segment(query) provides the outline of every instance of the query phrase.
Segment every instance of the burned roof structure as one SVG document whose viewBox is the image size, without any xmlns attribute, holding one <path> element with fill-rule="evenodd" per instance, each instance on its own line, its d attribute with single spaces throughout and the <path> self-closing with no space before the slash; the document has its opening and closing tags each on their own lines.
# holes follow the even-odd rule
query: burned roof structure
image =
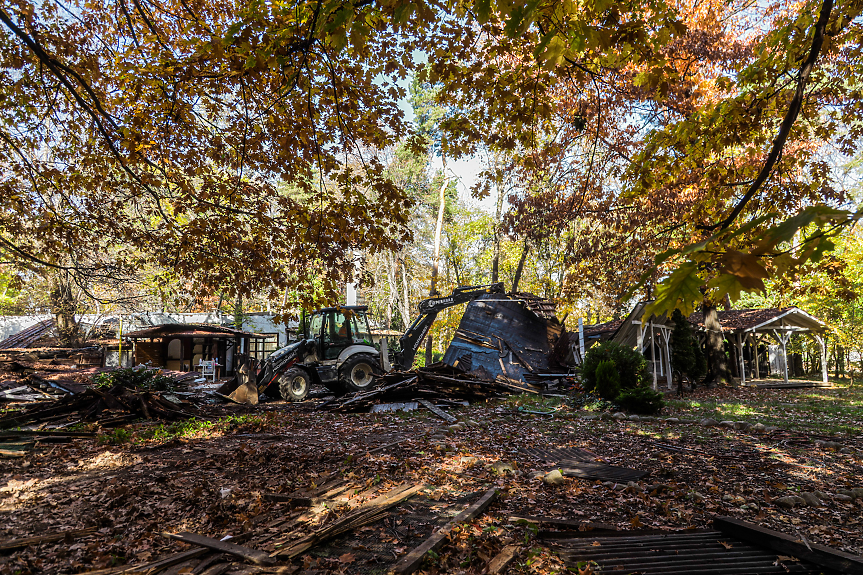
<svg viewBox="0 0 863 575">
<path fill-rule="evenodd" d="M 205 324 L 183 324 L 178 323 L 158 325 L 131 332 L 123 335 L 134 343 L 134 357 L 135 365 L 150 365 L 156 367 L 164 367 L 177 371 L 195 371 L 202 361 L 216 360 L 218 366 L 224 367 L 224 373 L 232 373 L 236 364 L 236 355 L 250 355 L 256 342 L 264 340 L 266 336 L 225 327 Z"/>
<path fill-rule="evenodd" d="M 494 379 L 499 375 L 510 379 L 521 380 L 546 373 L 565 371 L 568 357 L 570 353 L 568 334 L 555 316 L 555 306 L 553 302 L 537 296 L 523 293 L 503 294 L 492 293 L 484 295 L 468 304 L 459 326 L 443 358 L 444 363 L 489 379 Z"/>
</svg>

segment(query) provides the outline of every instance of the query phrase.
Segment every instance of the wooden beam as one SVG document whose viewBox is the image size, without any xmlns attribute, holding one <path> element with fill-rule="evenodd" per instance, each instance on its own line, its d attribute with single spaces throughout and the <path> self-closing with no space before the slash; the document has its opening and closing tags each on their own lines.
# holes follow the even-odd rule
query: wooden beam
<svg viewBox="0 0 863 575">
<path fill-rule="evenodd" d="M 863 575 L 863 557 L 854 555 L 809 542 L 804 543 L 791 536 L 764 528 L 760 526 L 729 517 L 713 517 L 713 523 L 714 527 L 729 535 L 759 546 L 766 547 L 778 553 L 793 556 L 797 558 L 844 574 Z"/>
<path fill-rule="evenodd" d="M 98 528 L 95 527 L 85 529 L 68 531 L 10 540 L 0 542 L 0 551 L 5 551 L 46 543 L 64 540 L 70 541 L 77 538 L 86 536 L 95 533 Z"/>
<path fill-rule="evenodd" d="M 394 565 L 388 573 L 392 575 L 407 575 L 417 570 L 428 552 L 438 549 L 457 525 L 475 518 L 487 509 L 499 493 L 495 487 L 488 491 L 475 503 L 464 510 L 446 525 L 417 547 L 411 551 Z"/>
<path fill-rule="evenodd" d="M 455 423 L 458 419 L 440 409 L 427 400 L 422 399 L 418 399 L 417 402 L 418 403 L 430 411 L 435 415 L 443 419 L 449 423 Z"/>
<path fill-rule="evenodd" d="M 521 551 L 522 548 L 518 545 L 507 545 L 489 562 L 487 573 L 490 575 L 496 575 L 504 572 L 506 568 L 518 555 Z"/>
<path fill-rule="evenodd" d="M 221 541 L 198 534 L 185 532 L 177 534 L 167 533 L 163 532 L 161 535 L 187 543 L 215 550 L 248 560 L 257 565 L 273 565 L 277 562 L 265 552 L 258 550 L 234 544 L 228 541 Z"/>
<path fill-rule="evenodd" d="M 161 570 L 195 558 L 210 552 L 210 550 L 205 548 L 196 548 L 175 554 L 168 557 L 151 562 L 141 564 L 120 566 L 91 571 L 87 571 L 85 575 L 118 575 L 130 573 L 151 572 L 155 573 Z"/>
</svg>

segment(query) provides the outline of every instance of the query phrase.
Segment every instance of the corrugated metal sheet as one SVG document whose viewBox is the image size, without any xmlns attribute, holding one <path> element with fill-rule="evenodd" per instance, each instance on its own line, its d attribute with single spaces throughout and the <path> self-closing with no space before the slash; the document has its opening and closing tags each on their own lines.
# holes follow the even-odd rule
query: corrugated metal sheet
<svg viewBox="0 0 863 575">
<path fill-rule="evenodd" d="M 38 323 L 19 332 L 0 342 L 0 349 L 26 348 L 40 339 L 54 327 L 54 319 L 49 319 Z"/>
<path fill-rule="evenodd" d="M 573 568 L 593 562 L 595 571 L 600 573 L 702 575 L 713 573 L 719 575 L 769 573 L 783 574 L 788 573 L 836 573 L 812 564 L 788 557 L 782 558 L 777 553 L 751 545 L 722 532 L 711 530 L 662 533 L 648 532 L 620 532 L 619 536 L 591 536 L 589 532 L 578 533 L 576 537 L 554 541 L 553 546 L 567 567 Z"/>
</svg>

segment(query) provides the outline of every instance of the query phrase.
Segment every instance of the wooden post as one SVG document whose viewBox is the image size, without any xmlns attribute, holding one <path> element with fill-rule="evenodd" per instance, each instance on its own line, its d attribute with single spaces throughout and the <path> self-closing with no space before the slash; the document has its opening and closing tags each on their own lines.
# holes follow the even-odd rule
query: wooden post
<svg viewBox="0 0 863 575">
<path fill-rule="evenodd" d="M 670 391 L 673 385 L 672 378 L 672 371 L 670 359 L 670 347 L 669 343 L 670 339 L 670 330 L 664 327 L 661 328 L 661 332 L 664 342 L 666 361 L 667 370 L 666 371 L 667 387 Z"/>
<path fill-rule="evenodd" d="M 753 331 L 750 336 L 751 337 L 754 353 L 754 361 L 755 379 L 760 379 L 759 353 L 759 344 L 757 335 Z"/>
<path fill-rule="evenodd" d="M 822 383 L 828 383 L 827 362 L 827 347 L 825 339 L 820 335 L 816 333 L 812 333 L 813 336 L 819 344 L 821 356 Z"/>
<path fill-rule="evenodd" d="M 773 332 L 775 337 L 781 346 L 782 350 L 783 367 L 784 375 L 784 379 L 785 383 L 789 382 L 788 374 L 787 357 L 787 344 L 791 336 L 791 332 L 785 332 L 780 335 L 774 328 Z"/>
<path fill-rule="evenodd" d="M 657 388 L 657 379 L 655 350 L 654 333 L 654 328 L 652 320 L 649 324 L 650 328 L 651 359 L 653 376 L 653 389 L 656 390 Z"/>
<path fill-rule="evenodd" d="M 583 318 L 579 317 L 578 320 L 579 346 L 580 361 L 582 364 L 584 360 L 585 350 L 584 331 Z"/>
<path fill-rule="evenodd" d="M 745 386 L 746 382 L 745 376 L 745 372 L 744 347 L 744 342 L 742 337 L 740 333 L 736 333 L 737 345 L 739 353 L 740 374 L 741 378 L 741 386 Z"/>
</svg>

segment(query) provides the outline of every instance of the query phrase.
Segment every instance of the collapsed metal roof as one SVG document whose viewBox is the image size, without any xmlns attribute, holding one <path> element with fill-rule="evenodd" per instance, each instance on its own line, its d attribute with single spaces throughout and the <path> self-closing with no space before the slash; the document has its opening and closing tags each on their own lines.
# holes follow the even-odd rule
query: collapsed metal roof
<svg viewBox="0 0 863 575">
<path fill-rule="evenodd" d="M 468 304 L 459 326 L 443 358 L 443 363 L 493 379 L 498 375 L 521 381 L 525 374 L 547 372 L 554 367 L 558 372 L 563 358 L 569 350 L 565 331 L 554 315 L 555 308 L 554 303 L 533 294 L 486 294 Z"/>
</svg>

